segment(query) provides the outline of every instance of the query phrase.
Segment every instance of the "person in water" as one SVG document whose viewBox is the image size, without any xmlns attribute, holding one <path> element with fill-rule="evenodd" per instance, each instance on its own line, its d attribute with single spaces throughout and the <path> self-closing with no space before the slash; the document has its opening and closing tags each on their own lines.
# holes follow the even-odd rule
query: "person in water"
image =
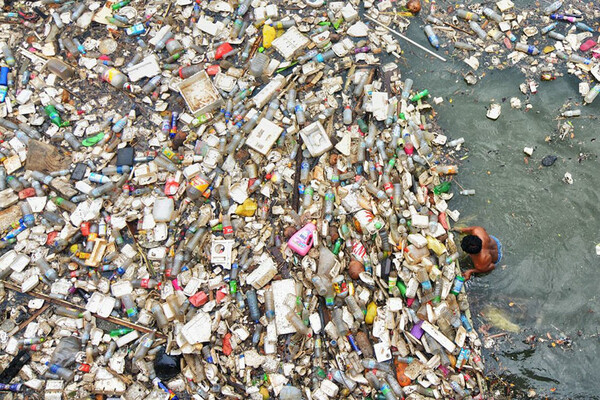
<svg viewBox="0 0 600 400">
<path fill-rule="evenodd" d="M 485 229 L 479 226 L 456 228 L 459 232 L 468 234 L 462 238 L 461 247 L 465 252 L 469 254 L 474 264 L 474 268 L 464 272 L 463 276 L 467 281 L 473 273 L 486 273 L 492 271 L 502 258 L 502 246 L 499 240 L 495 237 L 488 234 Z"/>
</svg>

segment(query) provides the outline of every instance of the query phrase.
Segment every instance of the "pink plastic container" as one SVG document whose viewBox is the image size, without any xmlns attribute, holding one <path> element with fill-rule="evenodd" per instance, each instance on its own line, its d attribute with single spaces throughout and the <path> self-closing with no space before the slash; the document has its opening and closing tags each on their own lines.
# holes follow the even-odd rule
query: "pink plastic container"
<svg viewBox="0 0 600 400">
<path fill-rule="evenodd" d="M 316 231 L 316 227 L 313 223 L 309 223 L 306 225 L 293 235 L 288 242 L 288 245 L 293 251 L 302 256 L 304 256 L 308 253 L 312 246 L 313 242 L 313 232 Z"/>
</svg>

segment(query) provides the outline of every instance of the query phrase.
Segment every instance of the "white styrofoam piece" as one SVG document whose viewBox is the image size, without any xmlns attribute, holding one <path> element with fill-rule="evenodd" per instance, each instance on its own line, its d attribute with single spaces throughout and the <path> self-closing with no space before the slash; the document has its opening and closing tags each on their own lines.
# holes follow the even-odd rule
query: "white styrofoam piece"
<svg viewBox="0 0 600 400">
<path fill-rule="evenodd" d="M 325 130 L 320 122 L 316 121 L 302 129 L 300 133 L 312 157 L 317 157 L 321 155 L 327 151 L 333 148 L 333 146 Z"/>
<path fill-rule="evenodd" d="M 209 314 L 201 310 L 199 310 L 195 316 L 187 323 L 183 327 L 181 331 L 182 335 L 189 344 L 204 343 L 210 341 L 212 322 Z"/>
<path fill-rule="evenodd" d="M 248 137 L 246 141 L 246 145 L 256 151 L 264 155 L 268 153 L 277 140 L 281 135 L 284 129 L 273 122 L 263 118 L 253 130 Z"/>
<path fill-rule="evenodd" d="M 282 335 L 296 332 L 296 330 L 290 323 L 286 317 L 287 313 L 294 307 L 294 304 L 289 304 L 289 298 L 295 299 L 296 295 L 295 286 L 295 281 L 292 279 L 281 280 L 272 282 L 271 287 L 273 292 L 275 312 L 275 320 L 278 335 Z"/>
</svg>

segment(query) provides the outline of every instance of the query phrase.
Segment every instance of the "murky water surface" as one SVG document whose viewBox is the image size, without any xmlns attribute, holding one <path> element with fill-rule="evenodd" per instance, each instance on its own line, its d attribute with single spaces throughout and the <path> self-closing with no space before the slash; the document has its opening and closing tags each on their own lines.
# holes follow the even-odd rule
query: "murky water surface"
<svg viewBox="0 0 600 400">
<path fill-rule="evenodd" d="M 519 85 L 527 80 L 518 68 L 487 71 L 483 65 L 477 73 L 485 72 L 483 79 L 475 86 L 468 86 L 461 75 L 469 69 L 459 58 L 448 54 L 448 62 L 442 63 L 403 42 L 407 63 L 399 63 L 404 77 L 414 78 L 414 89 L 429 89 L 431 95 L 444 97 L 444 102 L 435 107 L 440 125 L 450 138 L 464 137 L 469 157 L 461 163 L 457 180 L 463 187 L 476 190 L 475 197 L 458 196 L 459 185 L 452 185 L 457 198 L 450 204 L 460 210 L 463 224 L 483 226 L 502 241 L 505 253 L 502 266 L 486 276 L 476 277 L 470 284 L 469 291 L 474 314 L 491 305 L 505 311 L 505 316 L 522 328 L 521 334 L 511 334 L 486 354 L 489 371 L 503 374 L 522 388 L 535 388 L 537 393 L 556 398 L 598 399 L 600 360 L 599 316 L 600 257 L 595 254 L 595 246 L 600 240 L 599 218 L 600 214 L 599 123 L 600 99 L 591 105 L 572 107 L 582 109 L 582 117 L 571 119 L 574 128 L 574 138 L 558 139 L 559 109 L 569 100 L 580 103 L 577 78 L 567 75 L 550 82 L 541 82 L 536 95 L 525 96 L 519 90 Z M 406 35 L 428 47 L 419 19 L 414 19 Z M 492 101 L 502 104 L 502 114 L 497 121 L 486 119 L 486 111 Z M 510 97 L 519 97 L 524 105 L 529 102 L 534 106 L 530 111 L 510 109 Z M 566 335 L 573 341 L 570 349 L 551 345 Z M 541 159 L 547 155 L 559 157 L 552 167 L 541 167 Z M 536 341 L 535 348 L 523 341 L 530 335 L 545 338 L 544 342 Z M 571 172 L 574 183 L 568 186 L 561 180 L 566 172 Z M 534 156 L 527 158 L 523 152 L 524 147 L 535 147 Z M 489 322 L 478 315 L 475 319 L 478 328 Z M 489 334 L 502 332 L 492 327 Z M 517 4 L 532 4 L 523 0 Z"/>
</svg>

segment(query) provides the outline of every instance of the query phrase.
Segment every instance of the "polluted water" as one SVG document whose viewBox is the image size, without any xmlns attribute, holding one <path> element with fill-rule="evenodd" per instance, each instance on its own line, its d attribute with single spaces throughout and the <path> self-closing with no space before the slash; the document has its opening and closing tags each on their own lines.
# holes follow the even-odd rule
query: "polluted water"
<svg viewBox="0 0 600 400">
<path fill-rule="evenodd" d="M 411 2 L 240 1 L 132 1 L 108 2 L 44 0 L 38 3 L 14 2 L 3 11 L 0 35 L 0 119 L 2 166 L 0 170 L 0 286 L 6 317 L 0 326 L 1 391 L 9 398 L 146 399 L 221 398 L 282 399 L 483 399 L 499 397 L 487 389 L 481 342 L 470 310 L 455 224 L 462 223 L 454 194 L 477 197 L 475 190 L 454 185 L 467 142 L 460 131 L 446 132 L 438 125 L 436 109 L 444 103 L 435 86 L 403 68 L 402 55 L 408 49 L 444 63 L 450 39 L 472 69 L 482 61 L 500 70 L 509 66 L 494 60 L 502 50 L 512 65 L 527 63 L 530 76 L 521 92 L 538 90 L 533 76 L 553 77 L 560 72 L 537 65 L 532 56 L 559 63 L 582 80 L 580 107 L 593 104 L 600 87 L 594 84 L 596 45 L 576 46 L 594 31 L 593 11 L 571 15 L 571 5 L 516 11 L 510 1 L 448 9 Z M 539 49 L 531 38 L 552 20 L 566 29 L 546 28 L 554 50 Z M 516 333 L 520 328 L 501 313 L 486 312 L 497 328 Z M 423 23 L 424 38 L 406 36 L 410 22 Z M 502 120 L 500 104 L 491 103 L 492 118 Z M 569 108 L 566 119 L 582 115 Z M 482 79 L 473 72 L 468 84 Z"/>
</svg>

